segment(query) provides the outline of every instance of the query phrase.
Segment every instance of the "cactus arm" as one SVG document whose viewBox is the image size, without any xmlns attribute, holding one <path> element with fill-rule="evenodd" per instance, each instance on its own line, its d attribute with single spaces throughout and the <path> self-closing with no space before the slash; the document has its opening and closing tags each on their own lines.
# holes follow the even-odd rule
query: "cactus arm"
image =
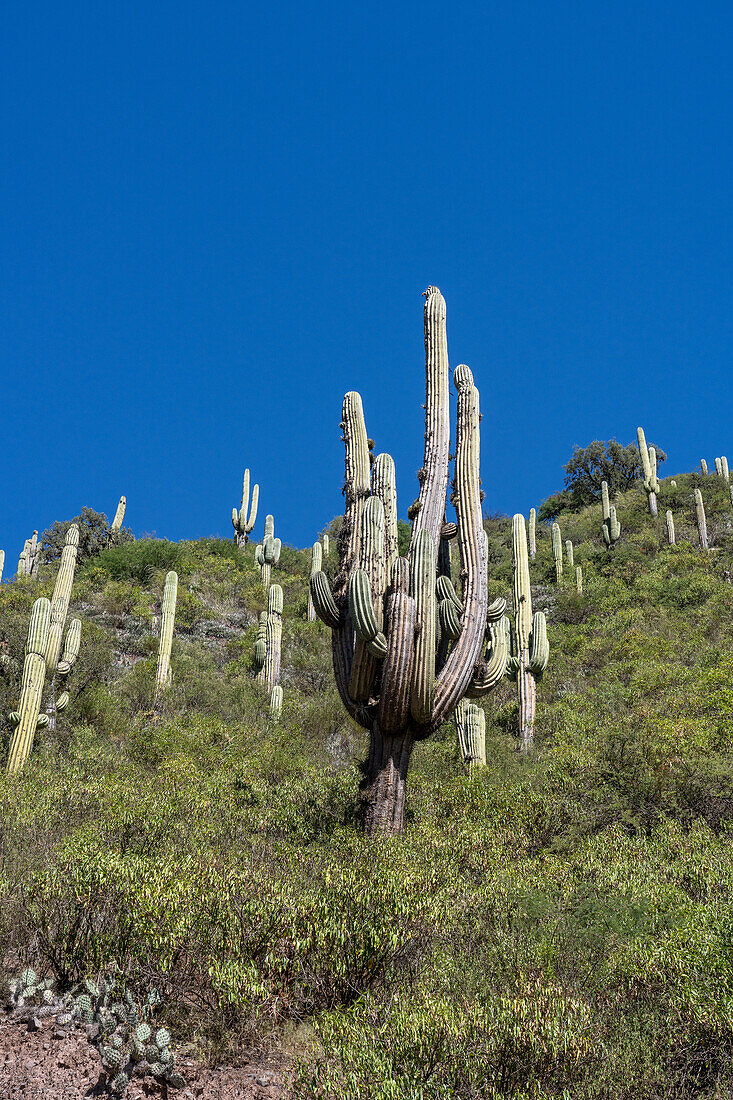
<svg viewBox="0 0 733 1100">
<path fill-rule="evenodd" d="M 315 574 L 322 571 L 322 560 L 323 552 L 320 542 L 317 542 L 312 545 L 311 556 L 310 578 L 312 579 Z M 309 584 L 309 589 L 307 611 L 307 621 L 315 621 L 316 615 L 310 583 Z"/>
<path fill-rule="evenodd" d="M 264 675 L 264 681 L 270 693 L 279 681 L 281 666 L 282 631 L 283 592 L 280 585 L 275 584 L 271 586 L 268 593 L 266 653 L 263 669 Z"/>
<path fill-rule="evenodd" d="M 438 556 L 440 533 L 444 518 L 447 487 L 450 443 L 449 370 L 447 344 L 445 300 L 437 287 L 429 286 L 425 292 L 424 320 L 426 374 L 425 443 L 423 467 L 419 474 L 420 490 L 413 525 L 410 552 L 419 531 L 428 531 L 433 543 L 434 557 Z"/>
<path fill-rule="evenodd" d="M 468 692 L 471 697 L 479 697 L 488 693 L 496 688 L 506 674 L 509 651 L 509 621 L 503 613 L 507 601 L 501 600 L 496 606 L 501 605 L 501 616 L 497 619 L 491 617 L 487 623 L 488 646 L 487 658 L 477 664 Z"/>
<path fill-rule="evenodd" d="M 57 666 L 57 675 L 62 676 L 67 676 L 76 662 L 79 653 L 82 624 L 80 619 L 72 619 L 67 630 L 62 657 Z"/>
<path fill-rule="evenodd" d="M 54 677 L 60 654 L 63 632 L 67 616 L 77 560 L 79 537 L 79 527 L 73 523 L 68 529 L 51 601 L 51 619 L 45 656 L 49 677 Z"/>
<path fill-rule="evenodd" d="M 430 532 L 423 528 L 412 541 L 410 557 L 410 593 L 416 604 L 416 636 L 411 699 L 411 713 L 417 724 L 424 724 L 429 721 L 432 711 L 435 674 L 436 646 L 435 547 Z"/>
<path fill-rule="evenodd" d="M 659 490 L 659 485 L 656 468 L 657 464 L 655 448 L 648 448 L 646 442 L 643 429 L 639 426 L 637 433 L 638 447 L 642 464 L 644 488 L 647 494 L 650 513 L 653 517 L 657 515 L 657 502 L 656 495 Z"/>
<path fill-rule="evenodd" d="M 279 685 L 275 685 L 272 690 L 270 702 L 270 716 L 273 721 L 277 722 L 281 718 L 283 702 L 283 688 Z"/>
<path fill-rule="evenodd" d="M 529 556 L 532 561 L 535 561 L 536 551 L 536 508 L 531 508 L 529 514 Z"/>
<path fill-rule="evenodd" d="M 332 596 L 329 582 L 326 574 L 321 571 L 312 576 L 310 582 L 310 591 L 316 614 L 325 624 L 333 629 L 338 629 L 342 624 L 342 615 Z"/>
<path fill-rule="evenodd" d="M 437 727 L 451 712 L 466 692 L 481 650 L 486 626 L 488 598 L 486 537 L 483 529 L 480 481 L 480 420 L 479 397 L 469 368 L 461 364 L 455 371 L 455 382 L 458 392 L 454 502 L 458 521 L 458 539 L 461 563 L 463 611 L 460 634 L 436 679 L 433 705 L 432 724 Z"/>
<path fill-rule="evenodd" d="M 9 774 L 16 774 L 21 771 L 31 751 L 34 736 L 39 724 L 40 709 L 46 673 L 46 662 L 45 658 L 51 614 L 51 605 L 49 599 L 41 598 L 34 603 L 29 624 L 19 706 L 15 728 L 10 743 L 7 770 Z"/>
<path fill-rule="evenodd" d="M 259 616 L 257 633 L 254 652 L 254 664 L 257 669 L 262 670 L 265 662 L 266 654 L 267 624 L 267 611 L 262 611 Z M 258 674 L 258 680 L 261 678 Z"/>
<path fill-rule="evenodd" d="M 178 582 L 178 574 L 174 571 L 169 571 L 166 576 L 162 604 L 161 626 L 154 701 L 154 710 L 159 710 L 162 704 L 162 697 L 170 682 L 170 660 L 174 628 Z"/>
<path fill-rule="evenodd" d="M 324 533 L 322 545 L 323 545 L 323 556 L 328 559 L 330 552 L 330 539 L 328 533 Z"/>
<path fill-rule="evenodd" d="M 377 671 L 376 652 L 383 657 L 386 650 L 386 641 L 381 632 L 383 621 L 383 600 L 385 585 L 385 556 L 384 552 L 385 522 L 384 508 L 380 498 L 372 495 L 364 504 L 362 515 L 362 530 L 359 549 L 358 568 L 352 571 L 347 587 L 351 620 L 357 635 L 350 678 L 349 691 L 351 698 L 358 703 L 368 703 Z M 361 597 L 358 603 L 352 605 L 352 588 L 355 595 L 358 587 Z M 354 611 L 361 613 L 358 622 L 354 615 Z"/>
<path fill-rule="evenodd" d="M 387 598 L 386 620 L 387 624 L 387 652 L 382 669 L 382 684 L 379 703 L 378 724 L 384 733 L 390 735 L 403 732 L 409 722 L 415 634 L 416 612 L 415 600 L 408 594 L 408 561 L 400 557 L 394 566 L 392 588 Z"/>
<path fill-rule="evenodd" d="M 534 677 L 539 678 L 546 670 L 549 659 L 549 645 L 547 635 L 545 612 L 538 611 L 534 613 L 530 641 L 528 668 Z"/>
<path fill-rule="evenodd" d="M 397 500 L 395 478 L 395 466 L 392 457 L 385 452 L 377 456 L 372 469 L 372 493 L 381 500 L 383 506 L 385 529 L 384 536 L 385 582 L 387 585 L 391 580 L 393 567 L 398 555 Z"/>
</svg>

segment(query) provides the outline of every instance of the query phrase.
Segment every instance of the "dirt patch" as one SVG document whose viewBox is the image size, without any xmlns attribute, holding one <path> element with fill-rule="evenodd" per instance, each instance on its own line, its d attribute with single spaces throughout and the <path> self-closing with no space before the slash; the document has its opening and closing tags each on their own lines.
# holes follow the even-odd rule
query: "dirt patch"
<svg viewBox="0 0 733 1100">
<path fill-rule="evenodd" d="M 29 1030 L 25 1023 L 0 1022 L 0 1100 L 84 1100 L 88 1097 L 107 1097 L 106 1078 L 98 1054 L 83 1032 L 75 1029 L 65 1033 L 58 1028 L 54 1020 L 47 1020 L 39 1030 Z M 175 1090 L 162 1088 L 149 1078 L 139 1081 L 132 1081 L 125 1094 L 125 1100 L 146 1100 L 157 1097 L 166 1097 L 170 1100 L 287 1100 L 277 1069 L 269 1065 L 249 1063 L 243 1066 L 208 1068 L 179 1057 L 177 1065 L 187 1082 L 185 1089 Z"/>
</svg>

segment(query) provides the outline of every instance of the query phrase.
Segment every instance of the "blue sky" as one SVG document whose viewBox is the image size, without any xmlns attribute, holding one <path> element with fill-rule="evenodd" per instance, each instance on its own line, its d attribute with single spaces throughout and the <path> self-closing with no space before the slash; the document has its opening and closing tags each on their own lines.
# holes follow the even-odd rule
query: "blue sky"
<svg viewBox="0 0 733 1100">
<path fill-rule="evenodd" d="M 89 505 L 110 514 L 124 491 L 132 530 L 176 538 L 230 533 L 245 465 L 262 486 L 258 535 L 270 510 L 283 540 L 305 546 L 341 507 L 340 407 L 346 389 L 362 392 L 370 435 L 396 458 L 401 515 L 416 495 L 423 419 L 422 290 L 436 283 L 447 297 L 450 361 L 472 366 L 482 398 L 482 472 L 487 510 L 524 511 L 559 487 L 572 445 L 612 436 L 629 443 L 638 424 L 668 452 L 670 473 L 733 451 L 730 391 L 733 228 L 731 198 L 731 8 L 718 3 L 416 3 L 390 4 L 70 3 L 6 6 L 0 48 L 0 121 L 4 162 L 0 178 L 0 352 L 4 400 L 0 540 L 12 566 L 26 536 Z"/>
</svg>

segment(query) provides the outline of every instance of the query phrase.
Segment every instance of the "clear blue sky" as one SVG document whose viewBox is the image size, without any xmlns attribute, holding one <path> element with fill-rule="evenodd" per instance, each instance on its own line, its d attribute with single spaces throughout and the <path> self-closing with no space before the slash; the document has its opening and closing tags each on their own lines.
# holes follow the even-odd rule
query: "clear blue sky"
<svg viewBox="0 0 733 1100">
<path fill-rule="evenodd" d="M 229 519 L 247 464 L 262 488 L 257 535 L 269 510 L 284 541 L 305 546 L 341 507 L 342 457 L 339 424 L 342 395 L 352 387 L 363 394 L 369 434 L 396 458 L 402 515 L 415 496 L 422 449 L 423 353 L 421 291 L 432 282 L 447 296 L 450 360 L 471 365 L 483 400 L 482 470 L 487 510 L 526 511 L 558 487 L 573 444 L 613 436 L 629 443 L 638 424 L 669 453 L 668 474 L 733 451 L 730 376 L 733 363 L 731 149 L 733 15 L 729 3 L 618 3 L 335 3 L 34 3 L 6 5 L 1 43 L 0 336 L 3 390 L 1 543 L 11 572 L 25 536 L 88 505 L 111 514 L 124 491 L 132 530 L 176 538 L 232 533 Z"/>
</svg>

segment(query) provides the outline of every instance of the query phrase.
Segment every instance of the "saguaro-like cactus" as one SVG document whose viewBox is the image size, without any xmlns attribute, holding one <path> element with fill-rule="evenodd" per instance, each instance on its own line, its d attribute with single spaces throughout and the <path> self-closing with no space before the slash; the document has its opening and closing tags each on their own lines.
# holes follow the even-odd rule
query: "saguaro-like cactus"
<svg viewBox="0 0 733 1100">
<path fill-rule="evenodd" d="M 51 614 L 46 653 L 47 676 L 50 684 L 48 703 L 48 711 L 51 729 L 55 728 L 57 706 L 55 697 L 57 673 L 63 677 L 67 675 L 78 654 L 81 625 L 79 620 L 73 620 L 70 626 L 67 647 L 63 660 L 60 665 L 61 650 L 64 630 L 66 623 L 77 561 L 79 540 L 79 527 L 75 524 L 71 524 L 67 531 L 51 602 Z"/>
<path fill-rule="evenodd" d="M 536 705 L 536 683 L 546 669 L 549 657 L 549 649 L 544 612 L 533 613 L 525 521 L 523 515 L 517 513 L 513 518 L 514 584 L 514 628 L 511 641 L 512 654 L 509 660 L 509 670 L 517 679 L 519 703 L 519 728 L 520 748 L 526 752 L 533 744 Z"/>
<path fill-rule="evenodd" d="M 670 545 L 675 545 L 676 541 L 674 519 L 672 511 L 668 509 L 666 511 L 666 525 L 668 537 L 668 541 Z"/>
<path fill-rule="evenodd" d="M 610 506 L 608 483 L 604 480 L 601 485 L 601 489 L 603 520 L 602 531 L 605 544 L 609 549 L 614 546 L 620 537 L 621 529 L 621 525 L 617 518 L 615 506 Z"/>
<path fill-rule="evenodd" d="M 254 652 L 254 664 L 257 669 L 262 669 L 264 664 L 267 650 L 266 648 L 267 632 L 267 611 L 262 611 L 259 616 L 257 633 Z"/>
<path fill-rule="evenodd" d="M 536 508 L 531 508 L 529 512 L 528 526 L 529 546 L 529 557 L 534 562 L 536 555 Z"/>
<path fill-rule="evenodd" d="M 322 561 L 323 551 L 320 542 L 315 542 L 312 547 L 310 577 L 322 570 Z M 307 621 L 316 621 L 316 613 L 314 608 L 312 595 L 309 589 L 307 612 Z"/>
<path fill-rule="evenodd" d="M 48 724 L 48 716 L 40 713 L 42 696 L 46 673 L 46 653 L 51 615 L 51 602 L 45 598 L 40 598 L 34 603 L 28 632 L 19 706 L 19 710 L 10 714 L 10 721 L 15 727 L 10 744 L 7 768 L 9 774 L 20 773 L 30 753 L 36 730 Z"/>
<path fill-rule="evenodd" d="M 730 476 L 727 457 L 722 455 L 720 460 L 721 464 L 721 475 L 726 482 L 730 482 Z"/>
<path fill-rule="evenodd" d="M 561 530 L 559 524 L 555 521 L 552 525 L 551 531 L 552 535 L 552 547 L 557 583 L 559 583 L 563 574 L 563 562 L 562 539 Z"/>
<path fill-rule="evenodd" d="M 575 567 L 576 583 L 576 590 L 578 595 L 583 595 L 583 581 L 582 568 L 579 564 Z"/>
<path fill-rule="evenodd" d="M 328 533 L 323 533 L 322 546 L 323 558 L 328 559 L 330 552 L 330 541 Z"/>
<path fill-rule="evenodd" d="M 116 537 L 121 529 L 125 514 L 126 508 L 126 497 L 121 495 L 110 529 L 110 533 L 113 538 Z"/>
<path fill-rule="evenodd" d="M 270 716 L 273 721 L 278 722 L 282 714 L 283 698 L 283 688 L 279 685 L 275 685 L 272 690 L 270 701 Z"/>
<path fill-rule="evenodd" d="M 706 460 L 702 458 L 701 463 L 701 472 L 703 476 L 708 476 L 708 468 Z"/>
<path fill-rule="evenodd" d="M 467 699 L 463 699 L 458 703 L 455 713 L 455 718 L 459 747 L 463 761 L 472 770 L 486 765 L 486 725 L 485 714 L 481 707 Z"/>
<path fill-rule="evenodd" d="M 234 538 L 240 549 L 246 546 L 249 536 L 255 525 L 257 513 L 259 490 L 258 484 L 253 485 L 251 505 L 248 517 L 250 475 L 250 471 L 246 468 L 243 480 L 242 502 L 239 510 L 235 508 L 232 509 L 232 523 L 235 533 Z"/>
<path fill-rule="evenodd" d="M 573 545 L 572 540 L 566 538 L 565 543 L 566 555 L 568 564 L 571 569 L 574 567 L 574 549 Z"/>
<path fill-rule="evenodd" d="M 696 488 L 694 492 L 696 507 L 696 514 L 698 530 L 701 548 L 708 550 L 708 540 L 705 510 L 702 495 L 700 489 Z"/>
<path fill-rule="evenodd" d="M 166 574 L 162 604 L 161 625 L 154 700 L 154 710 L 159 713 L 162 709 L 163 696 L 169 685 L 171 680 L 170 660 L 174 630 L 178 583 L 178 574 L 174 571 L 170 571 Z"/>
<path fill-rule="evenodd" d="M 650 514 L 655 517 L 658 513 L 657 502 L 657 494 L 659 490 L 659 483 L 657 475 L 657 466 L 656 451 L 654 447 L 648 448 L 643 430 L 640 426 L 637 430 L 638 445 L 643 473 L 643 485 L 647 495 Z"/>
<path fill-rule="evenodd" d="M 40 545 L 38 541 L 38 532 L 34 531 L 32 537 L 26 540 L 24 546 L 23 550 L 20 555 L 17 572 L 18 576 L 36 576 L 40 565 Z"/>
<path fill-rule="evenodd" d="M 412 533 L 408 558 L 397 558 L 390 532 L 393 494 L 393 463 L 377 458 L 370 478 L 370 454 L 360 396 L 352 391 L 344 398 L 342 424 L 345 447 L 345 515 L 339 543 L 339 569 L 332 589 L 323 572 L 312 577 L 311 589 L 317 614 L 332 628 L 332 652 L 336 683 L 347 712 L 370 732 L 369 760 L 366 766 L 365 825 L 367 832 L 393 834 L 403 831 L 408 764 L 415 741 L 427 737 L 449 717 L 470 686 L 481 651 L 487 623 L 486 541 L 482 526 L 479 468 L 479 400 L 470 370 L 462 364 L 454 373 L 458 404 L 453 502 L 457 513 L 457 537 L 461 560 L 462 593 L 459 601 L 448 578 L 441 575 L 443 597 L 437 593 L 439 547 L 444 524 L 450 448 L 449 373 L 444 299 L 436 287 L 426 290 L 424 317 L 426 360 L 426 415 L 424 464 L 419 473 L 420 496 L 410 510 Z M 458 605 L 445 609 L 445 639 L 438 637 L 438 610 L 446 602 Z"/>
<path fill-rule="evenodd" d="M 282 628 L 283 594 L 281 586 L 272 584 L 268 593 L 268 604 L 266 621 L 265 658 L 257 679 L 266 686 L 268 691 L 272 692 L 273 687 L 279 683 L 281 664 Z"/>
<path fill-rule="evenodd" d="M 714 461 L 716 473 L 718 476 L 722 476 L 722 465 L 720 457 L 715 457 Z"/>
<path fill-rule="evenodd" d="M 267 515 L 265 521 L 265 531 L 263 543 L 258 545 L 255 552 L 255 562 L 260 568 L 263 590 L 268 593 L 271 582 L 271 567 L 279 561 L 281 549 L 281 540 L 274 538 L 274 519 L 272 515 Z"/>
<path fill-rule="evenodd" d="M 2 583 L 2 577 L 4 568 L 5 560 L 5 551 L 0 549 L 0 583 Z"/>
</svg>

